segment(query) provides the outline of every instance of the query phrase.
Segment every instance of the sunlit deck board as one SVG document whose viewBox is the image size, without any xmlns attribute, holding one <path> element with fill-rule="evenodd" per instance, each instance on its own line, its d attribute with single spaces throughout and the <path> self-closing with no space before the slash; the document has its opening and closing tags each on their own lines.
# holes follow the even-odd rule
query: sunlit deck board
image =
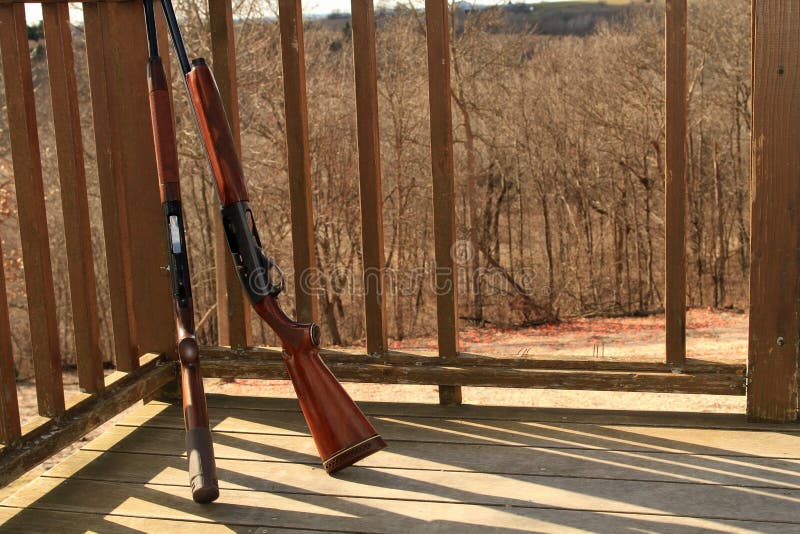
<svg viewBox="0 0 800 534">
<path fill-rule="evenodd" d="M 0 504 L 0 530 L 23 530 L 170 531 L 284 529 L 405 532 L 437 529 L 459 532 L 485 530 L 604 531 L 685 529 L 800 532 L 800 432 L 797 426 L 747 425 L 738 417 L 693 415 L 683 427 L 673 414 L 611 413 L 488 407 L 454 407 L 368 403 L 363 405 L 391 447 L 334 478 L 323 473 L 295 401 L 210 395 L 209 399 L 222 491 L 220 502 L 204 507 L 191 502 L 187 489 L 180 408 L 159 402 L 147 405 Z"/>
</svg>

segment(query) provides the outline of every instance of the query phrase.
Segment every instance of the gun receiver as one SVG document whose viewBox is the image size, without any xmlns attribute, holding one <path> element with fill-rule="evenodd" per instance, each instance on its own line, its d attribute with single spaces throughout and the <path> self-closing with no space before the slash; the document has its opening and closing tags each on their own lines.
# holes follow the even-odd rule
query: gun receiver
<svg viewBox="0 0 800 534">
<path fill-rule="evenodd" d="M 213 446 L 201 373 L 199 348 L 195 339 L 192 294 L 180 196 L 178 159 L 173 118 L 166 76 L 158 50 L 152 0 L 144 0 L 150 56 L 147 69 L 151 118 L 155 149 L 160 193 L 165 223 L 174 310 L 176 320 L 187 452 L 189 463 L 190 484 L 193 498 L 197 503 L 207 503 L 216 500 L 219 494 Z"/>
<path fill-rule="evenodd" d="M 320 330 L 315 323 L 299 323 L 289 318 L 281 309 L 277 297 L 283 288 L 283 277 L 276 265 L 264 252 L 249 205 L 246 183 L 229 124 L 213 74 L 202 58 L 189 62 L 170 0 L 161 0 L 174 47 L 183 71 L 190 100 L 217 189 L 222 211 L 224 232 L 242 285 L 255 310 L 282 341 L 282 354 L 304 415 L 326 471 L 332 474 L 385 447 L 384 441 L 321 359 L 319 354 Z"/>
</svg>

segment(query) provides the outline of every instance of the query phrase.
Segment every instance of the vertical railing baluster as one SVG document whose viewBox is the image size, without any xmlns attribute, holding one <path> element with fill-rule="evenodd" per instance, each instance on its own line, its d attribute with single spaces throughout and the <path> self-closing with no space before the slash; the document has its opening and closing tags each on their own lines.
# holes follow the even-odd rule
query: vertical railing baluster
<svg viewBox="0 0 800 534">
<path fill-rule="evenodd" d="M 436 269 L 435 279 L 437 298 L 437 321 L 439 356 L 443 358 L 455 358 L 459 352 L 458 333 L 457 280 L 452 252 L 456 241 L 452 116 L 451 103 L 448 9 L 448 0 L 425 0 L 426 13 L 432 169 L 433 179 L 434 242 Z M 461 386 L 445 386 L 439 385 L 439 395 L 441 404 L 459 404 L 461 400 Z"/>
<path fill-rule="evenodd" d="M 352 30 L 357 121 L 362 231 L 362 254 L 364 274 L 364 304 L 367 345 L 367 350 L 370 354 L 387 352 L 387 341 L 384 275 L 385 259 L 383 233 L 382 199 L 377 81 L 374 8 L 372 0 L 353 0 L 351 4 L 352 14 Z"/>
<path fill-rule="evenodd" d="M 85 38 L 89 77 L 97 167 L 101 200 L 110 308 L 114 341 L 114 360 L 118 370 L 129 371 L 135 367 L 137 353 L 132 298 L 127 223 L 122 189 L 116 177 L 118 171 L 113 145 L 115 126 L 112 122 L 110 95 L 111 87 L 106 65 L 109 44 L 107 34 L 110 29 L 106 20 L 107 16 L 102 5 L 96 2 L 84 2 L 83 7 Z"/>
<path fill-rule="evenodd" d="M 35 102 L 24 3 L 0 4 L 0 49 L 2 49 L 3 71 L 15 184 L 24 267 L 33 360 L 39 413 L 43 416 L 56 416 L 64 411 L 64 398 L 56 308 L 49 244 L 41 161 L 36 118 Z"/>
<path fill-rule="evenodd" d="M 236 347 L 252 346 L 251 313 L 250 303 L 246 301 L 240 282 L 235 272 L 233 263 L 224 234 L 216 199 L 214 197 L 213 202 L 215 245 L 215 254 L 219 335 L 221 345 Z M 233 134 L 235 143 L 241 157 L 241 150 L 238 96 L 236 77 L 235 39 L 231 0 L 208 0 L 212 58 L 214 73 Z"/>
<path fill-rule="evenodd" d="M 687 179 L 686 137 L 687 127 L 687 75 L 686 70 L 687 42 L 686 37 L 687 21 L 686 0 L 667 0 L 665 22 L 665 115 L 666 119 L 665 170 L 665 284 L 666 357 L 667 364 L 679 366 L 684 365 L 686 346 L 686 254 L 685 243 L 686 227 Z"/>
<path fill-rule="evenodd" d="M 44 3 L 42 5 L 53 114 L 53 124 L 55 133 L 66 246 L 73 320 L 76 357 L 80 389 L 95 394 L 104 388 L 102 355 L 100 347 L 99 320 L 98 316 L 90 223 L 78 101 L 68 3 Z"/>
<path fill-rule="evenodd" d="M 310 169 L 305 65 L 301 0 L 278 0 L 282 56 L 290 200 L 295 282 L 296 316 L 299 321 L 316 321 L 318 316 L 317 303 L 312 285 L 316 278 L 314 274 L 316 267 Z"/>
<path fill-rule="evenodd" d="M 7 298 L 5 272 L 3 261 L 2 249 L 0 247 L 0 443 L 9 443 L 21 437 L 20 417 L 16 386 L 16 377 Z"/>
</svg>

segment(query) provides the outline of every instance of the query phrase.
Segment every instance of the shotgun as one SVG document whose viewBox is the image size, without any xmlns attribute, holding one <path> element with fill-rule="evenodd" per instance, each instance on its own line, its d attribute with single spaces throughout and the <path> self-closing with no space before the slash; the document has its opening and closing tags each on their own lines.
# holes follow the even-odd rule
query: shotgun
<svg viewBox="0 0 800 534">
<path fill-rule="evenodd" d="M 320 328 L 316 323 L 299 323 L 290 318 L 282 311 L 277 298 L 283 287 L 283 275 L 274 261 L 265 255 L 249 204 L 246 183 L 229 124 L 213 74 L 202 57 L 189 61 L 171 1 L 161 0 L 173 46 L 183 74 L 189 98 L 220 200 L 224 232 L 241 283 L 254 309 L 281 340 L 283 361 L 286 365 L 303 413 L 326 471 L 332 474 L 384 448 L 386 444 L 319 356 Z"/>
<path fill-rule="evenodd" d="M 219 495 L 213 446 L 201 371 L 198 345 L 195 339 L 192 295 L 181 205 L 176 138 L 167 79 L 159 53 L 153 6 L 153 0 L 144 0 L 146 26 L 148 38 L 149 56 L 147 71 L 152 128 L 155 148 L 160 194 L 166 230 L 173 302 L 176 321 L 187 451 L 192 497 L 197 503 L 208 503 L 216 500 Z"/>
</svg>

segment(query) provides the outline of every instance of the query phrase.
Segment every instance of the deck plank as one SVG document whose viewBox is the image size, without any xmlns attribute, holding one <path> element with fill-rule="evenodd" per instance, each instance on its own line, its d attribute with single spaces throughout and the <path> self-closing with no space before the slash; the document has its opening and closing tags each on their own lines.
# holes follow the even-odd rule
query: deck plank
<svg viewBox="0 0 800 534">
<path fill-rule="evenodd" d="M 389 441 L 414 441 L 439 443 L 490 444 L 510 446 L 577 448 L 734 456 L 742 455 L 781 458 L 800 458 L 800 433 L 769 431 L 754 432 L 743 430 L 638 426 L 611 424 L 580 424 L 555 422 L 467 420 L 456 417 L 437 419 L 398 416 L 371 416 L 376 429 Z M 252 410 L 210 408 L 211 425 L 214 430 L 225 433 L 306 436 L 308 431 L 302 416 L 296 412 L 275 412 Z M 146 408 L 123 420 L 121 424 L 151 428 L 183 429 L 179 408 L 162 406 Z M 257 441 L 264 438 L 247 437 Z"/>
<path fill-rule="evenodd" d="M 147 518 L 126 516 L 114 513 L 102 514 L 32 509 L 8 508 L 0 507 L 0 530 L 39 532 L 58 532 L 65 533 L 74 531 L 130 534 L 132 532 L 163 532 L 173 534 L 197 534 L 199 528 L 204 533 L 231 533 L 233 525 L 211 524 L 207 522 L 184 521 Z M 269 534 L 296 534 L 297 530 L 277 528 L 265 524 L 269 527 Z"/>
<path fill-rule="evenodd" d="M 192 503 L 187 488 L 183 427 L 178 407 L 156 402 L 145 406 L 0 504 L 0 532 L 59 528 L 119 532 L 144 531 L 242 531 L 288 529 L 358 532 L 594 531 L 598 532 L 710 530 L 733 532 L 800 532 L 800 518 L 795 514 L 800 497 L 800 434 L 788 432 L 602 424 L 599 414 L 591 414 L 587 422 L 536 421 L 539 410 L 512 410 L 520 420 L 489 419 L 506 411 L 449 409 L 446 418 L 406 405 L 405 412 L 373 417 L 391 446 L 335 477 L 326 476 L 296 404 L 264 399 L 232 399 L 214 395 L 211 412 L 221 489 L 219 502 L 205 507 Z M 366 403 L 367 412 L 387 407 Z M 468 410 L 474 419 L 458 416 Z"/>
<path fill-rule="evenodd" d="M 535 531 L 544 533 L 603 532 L 612 532 L 620 528 L 642 531 L 657 529 L 675 531 L 688 528 L 723 531 L 734 534 L 758 532 L 779 534 L 798 531 L 794 526 L 779 523 L 734 521 L 717 519 L 712 521 L 693 518 L 636 514 L 614 514 L 578 511 L 539 510 L 536 517 L 539 521 Z M 124 516 L 115 512 L 104 514 L 94 514 L 34 509 L 0 508 L 0 527 L 38 531 L 56 530 L 60 532 L 73 532 L 76 525 L 81 525 L 82 530 L 112 533 L 149 532 L 162 532 L 195 534 L 199 531 L 212 533 L 223 532 L 254 532 L 249 528 L 243 529 L 234 524 L 216 524 L 208 522 L 180 521 Z M 269 534 L 280 534 L 297 533 L 296 529 L 276 528 L 266 521 L 258 527 L 268 527 Z M 318 529 L 324 532 L 346 532 L 333 529 Z M 417 529 L 428 533 L 429 524 Z M 382 531 L 393 531 L 390 527 Z"/>
<path fill-rule="evenodd" d="M 268 518 L 283 526 L 308 529 L 326 525 L 349 531 L 409 531 L 440 526 L 464 532 L 488 528 L 535 530 L 540 524 L 536 519 L 541 509 L 568 509 L 584 511 L 690 517 L 701 519 L 729 519 L 782 523 L 789 528 L 800 527 L 796 513 L 796 495 L 786 495 L 782 492 L 717 492 L 707 490 L 700 494 L 686 492 L 684 488 L 664 494 L 650 483 L 635 494 L 595 495 L 591 493 L 595 488 L 582 488 L 577 492 L 549 485 L 530 485 L 525 501 L 510 498 L 508 503 L 494 506 L 471 501 L 449 502 L 395 498 L 328 495 L 297 491 L 305 481 L 295 481 L 292 485 L 268 492 L 249 489 L 226 489 L 214 506 L 203 507 L 193 503 L 184 485 L 134 484 L 67 479 L 44 478 L 38 479 L 6 501 L 7 506 L 31 507 L 103 514 L 111 512 L 130 516 L 260 526 Z M 473 494 L 486 490 L 486 485 L 471 489 Z M 313 477 L 320 479 L 321 471 Z M 671 510 L 682 510 L 679 515 Z M 658 503 L 655 507 L 645 503 Z"/>
</svg>

